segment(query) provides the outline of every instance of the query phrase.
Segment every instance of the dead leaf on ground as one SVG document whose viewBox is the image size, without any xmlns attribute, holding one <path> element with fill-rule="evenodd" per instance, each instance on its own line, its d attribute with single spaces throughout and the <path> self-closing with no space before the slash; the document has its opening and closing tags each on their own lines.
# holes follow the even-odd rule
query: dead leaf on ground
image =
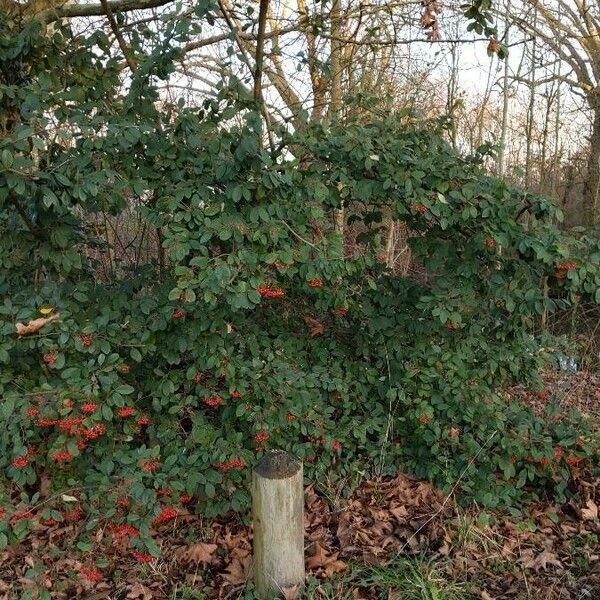
<svg viewBox="0 0 600 600">
<path fill-rule="evenodd" d="M 320 570 L 326 577 L 345 571 L 347 567 L 346 563 L 338 559 L 338 553 L 328 554 L 318 541 L 315 544 L 315 553 L 307 559 L 306 564 L 307 569 L 312 570 Z"/>
<path fill-rule="evenodd" d="M 300 589 L 300 584 L 289 587 L 283 587 L 281 590 L 284 600 L 295 600 L 298 598 Z"/>
<path fill-rule="evenodd" d="M 581 508 L 581 513 L 584 520 L 593 521 L 598 519 L 598 507 L 595 502 L 591 499 L 589 499 L 586 504 L 586 508 Z"/>
<path fill-rule="evenodd" d="M 17 335 L 20 338 L 26 335 L 29 335 L 36 332 L 49 323 L 60 318 L 60 313 L 58 312 L 53 314 L 48 317 L 35 319 L 26 324 L 20 323 L 20 322 L 15 324 Z"/>
<path fill-rule="evenodd" d="M 209 543 L 198 543 L 180 548 L 176 551 L 175 556 L 176 559 L 186 562 L 190 562 L 206 564 L 212 563 L 214 559 L 214 554 L 217 549 L 217 545 Z"/>
<path fill-rule="evenodd" d="M 151 590 L 138 581 L 137 581 L 132 584 L 130 592 L 125 596 L 129 599 L 136 599 L 140 598 L 143 600 L 152 600 L 154 596 Z"/>
<path fill-rule="evenodd" d="M 231 586 L 238 586 L 244 584 L 249 579 L 251 559 L 249 557 L 245 559 L 234 559 L 226 569 L 226 573 L 222 576 Z"/>
</svg>

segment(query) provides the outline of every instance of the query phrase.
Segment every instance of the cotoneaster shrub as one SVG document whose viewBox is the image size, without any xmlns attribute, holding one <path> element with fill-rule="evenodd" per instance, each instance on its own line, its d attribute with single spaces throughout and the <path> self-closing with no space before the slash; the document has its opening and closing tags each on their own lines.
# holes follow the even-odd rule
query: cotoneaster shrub
<svg viewBox="0 0 600 600">
<path fill-rule="evenodd" d="M 83 520 L 88 531 L 101 527 L 131 535 L 137 559 L 159 552 L 148 531 L 174 518 L 182 504 L 208 515 L 247 508 L 248 469 L 265 450 L 283 447 L 304 459 L 310 480 L 407 469 L 461 495 L 489 506 L 514 506 L 526 496 L 549 494 L 565 497 L 573 470 L 593 459 L 590 434 L 579 420 L 540 418 L 498 396 L 503 386 L 518 380 L 539 390 L 538 369 L 549 359 L 543 345 L 531 335 L 533 319 L 545 309 L 558 310 L 585 296 L 600 302 L 599 240 L 565 235 L 557 226 L 561 213 L 549 200 L 515 190 L 484 174 L 480 157 L 461 157 L 444 140 L 445 121 L 424 121 L 409 112 L 332 126 L 316 123 L 292 135 L 278 132 L 276 149 L 264 146 L 262 120 L 254 105 L 230 89 L 199 107 L 160 102 L 157 87 L 173 71 L 173 57 L 157 37 L 154 52 L 139 55 L 139 69 L 125 92 L 102 32 L 74 39 L 65 31 L 46 37 L 34 26 L 3 20 L 0 33 L 0 111 L 8 116 L 0 142 L 0 393 L 1 545 L 26 535 L 28 521 Z M 386 215 L 409 225 L 411 251 L 424 270 L 417 278 L 395 276 L 381 261 L 383 220 Z M 121 223 L 141 223 L 146 237 L 130 241 L 146 249 L 133 261 L 114 253 L 115 238 L 129 231 L 110 229 L 117 216 Z M 334 210 L 344 204 L 348 221 L 359 231 L 348 258 L 333 224 Z M 58 313 L 60 317 L 30 335 L 16 336 L 15 324 Z M 184 39 L 182 31 L 166 29 L 164 40 Z"/>
</svg>

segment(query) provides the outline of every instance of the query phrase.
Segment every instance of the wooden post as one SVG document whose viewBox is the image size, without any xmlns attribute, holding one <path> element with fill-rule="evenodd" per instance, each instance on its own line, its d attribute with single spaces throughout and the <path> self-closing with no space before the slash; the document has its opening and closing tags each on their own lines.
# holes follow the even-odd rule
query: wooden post
<svg viewBox="0 0 600 600">
<path fill-rule="evenodd" d="M 286 590 L 300 589 L 304 583 L 305 576 L 304 555 L 304 535 L 303 512 L 304 502 L 302 462 L 284 451 L 274 451 L 264 456 L 253 470 L 252 491 L 254 561 L 254 581 L 260 597 L 264 599 L 279 595 Z"/>
</svg>

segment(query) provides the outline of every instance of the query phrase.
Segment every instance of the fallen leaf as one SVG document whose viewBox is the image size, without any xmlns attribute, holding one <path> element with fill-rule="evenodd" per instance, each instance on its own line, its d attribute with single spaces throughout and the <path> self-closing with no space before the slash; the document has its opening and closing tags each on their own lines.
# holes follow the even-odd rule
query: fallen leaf
<svg viewBox="0 0 600 600">
<path fill-rule="evenodd" d="M 175 556 L 178 560 L 197 563 L 208 564 L 212 563 L 214 559 L 214 554 L 217 549 L 217 545 L 208 543 L 197 543 L 181 548 L 176 551 Z"/>
<path fill-rule="evenodd" d="M 525 569 L 532 569 L 536 571 L 542 570 L 546 570 L 548 565 L 552 565 L 558 567 L 562 567 L 562 563 L 558 559 L 557 555 L 551 552 L 544 550 L 534 558 L 529 560 L 525 561 L 523 565 Z"/>
<path fill-rule="evenodd" d="M 598 519 L 598 507 L 595 502 L 591 499 L 589 499 L 586 504 L 587 508 L 582 508 L 581 513 L 584 520 L 593 521 Z"/>
<path fill-rule="evenodd" d="M 249 577 L 249 569 L 251 561 L 250 557 L 242 560 L 236 559 L 233 560 L 226 569 L 226 573 L 222 576 L 227 582 L 233 586 L 238 586 L 246 583 Z"/>
<path fill-rule="evenodd" d="M 284 600 L 295 600 L 298 598 L 300 589 L 300 584 L 296 584 L 296 585 L 288 587 L 283 587 L 281 590 Z"/>
<path fill-rule="evenodd" d="M 56 313 L 44 318 L 38 318 L 31 321 L 25 325 L 25 324 L 19 322 L 15 324 L 17 334 L 19 338 L 36 332 L 49 323 L 60 318 L 60 313 Z"/>
<path fill-rule="evenodd" d="M 306 569 L 313 570 L 322 569 L 325 576 L 329 577 L 333 574 L 345 571 L 347 567 L 346 563 L 338 559 L 338 553 L 328 554 L 318 541 L 315 544 L 315 553 L 306 560 Z"/>
<path fill-rule="evenodd" d="M 138 580 L 132 584 L 130 592 L 125 596 L 129 599 L 135 599 L 142 598 L 142 600 L 152 600 L 153 596 L 151 590 L 142 584 Z"/>
</svg>

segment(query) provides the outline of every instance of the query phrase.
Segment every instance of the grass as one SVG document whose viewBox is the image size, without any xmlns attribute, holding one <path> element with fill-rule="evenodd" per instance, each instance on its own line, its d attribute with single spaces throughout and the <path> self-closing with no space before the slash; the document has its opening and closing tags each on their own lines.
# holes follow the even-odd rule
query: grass
<svg viewBox="0 0 600 600">
<path fill-rule="evenodd" d="M 471 600 L 475 597 L 466 583 L 448 579 L 443 563 L 418 559 L 397 559 L 384 567 L 372 567 L 356 566 L 342 577 L 321 581 L 313 579 L 309 580 L 303 596 L 306 600 L 354 600 L 360 598 L 377 596 L 383 600 Z"/>
</svg>

